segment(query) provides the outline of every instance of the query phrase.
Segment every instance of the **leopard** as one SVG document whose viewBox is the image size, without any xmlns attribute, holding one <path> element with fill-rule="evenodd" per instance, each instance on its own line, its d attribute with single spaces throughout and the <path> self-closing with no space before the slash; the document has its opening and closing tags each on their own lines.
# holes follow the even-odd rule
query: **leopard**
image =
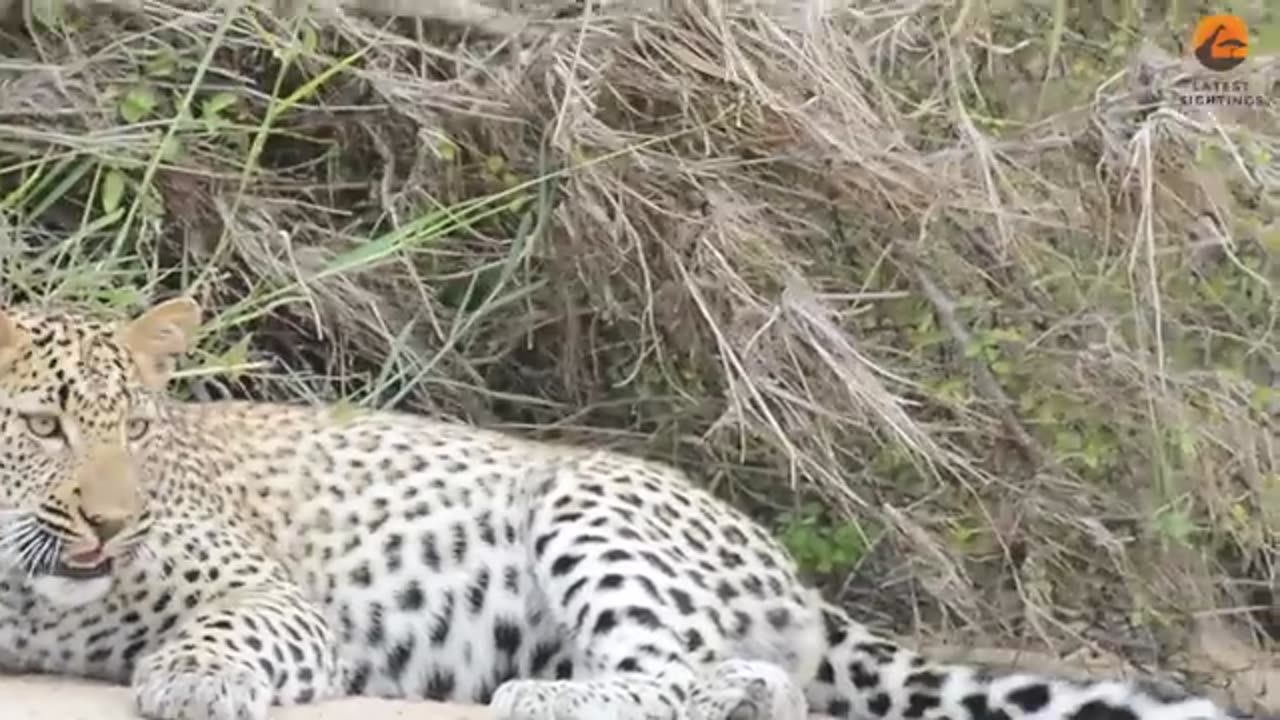
<svg viewBox="0 0 1280 720">
<path fill-rule="evenodd" d="M 874 631 L 804 581 L 795 560 L 765 526 L 673 465 L 606 448 L 536 439 L 456 420 L 355 404 L 186 399 L 174 389 L 178 365 L 199 345 L 206 310 L 188 293 L 116 315 L 64 304 L 27 302 L 0 309 L 0 671 L 94 679 L 129 688 L 130 713 L 152 720 L 267 720 L 273 708 L 361 696 L 482 705 L 497 720 L 799 720 L 813 714 L 860 720 L 1220 720 L 1241 716 L 1202 694 L 1157 692 L 1139 681 L 1100 678 L 1085 680 L 933 660 Z"/>
</svg>

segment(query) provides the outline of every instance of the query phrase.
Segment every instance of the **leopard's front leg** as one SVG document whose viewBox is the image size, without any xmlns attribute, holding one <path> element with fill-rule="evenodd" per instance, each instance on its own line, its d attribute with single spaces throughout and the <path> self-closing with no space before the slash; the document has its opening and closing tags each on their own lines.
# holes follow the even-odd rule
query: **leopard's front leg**
<svg viewBox="0 0 1280 720">
<path fill-rule="evenodd" d="M 336 639 L 324 618 L 299 589 L 283 581 L 272 580 L 262 585 L 232 590 L 194 612 L 157 649 L 140 659 L 131 678 L 134 700 L 142 716 L 151 720 L 266 720 L 269 706 L 311 702 L 341 695 L 343 688 L 342 672 L 336 652 Z"/>
</svg>

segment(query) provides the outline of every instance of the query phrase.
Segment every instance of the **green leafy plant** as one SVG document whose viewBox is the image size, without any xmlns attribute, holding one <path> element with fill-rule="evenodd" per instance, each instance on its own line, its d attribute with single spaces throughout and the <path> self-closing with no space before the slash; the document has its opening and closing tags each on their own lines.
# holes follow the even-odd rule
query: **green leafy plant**
<svg viewBox="0 0 1280 720">
<path fill-rule="evenodd" d="M 831 519 L 825 508 L 817 503 L 809 503 L 794 511 L 786 513 L 781 518 L 780 537 L 803 571 L 824 574 L 853 568 L 866 554 L 872 544 L 862 526 L 854 521 Z"/>
</svg>

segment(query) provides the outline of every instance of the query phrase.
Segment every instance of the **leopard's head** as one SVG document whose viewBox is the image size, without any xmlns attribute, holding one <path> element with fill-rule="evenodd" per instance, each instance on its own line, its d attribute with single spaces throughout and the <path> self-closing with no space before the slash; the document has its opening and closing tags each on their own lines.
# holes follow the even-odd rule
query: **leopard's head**
<svg viewBox="0 0 1280 720">
<path fill-rule="evenodd" d="M 177 298 L 155 306 L 128 322 L 105 322 L 71 311 L 18 307 L 0 309 L 0 574 L 20 573 L 30 579 L 38 593 L 55 602 L 76 604 L 100 597 L 111 588 L 113 574 L 137 556 L 152 522 L 143 476 L 165 399 L 165 388 L 177 356 L 187 350 L 200 324 L 200 307 L 190 299 Z"/>
</svg>

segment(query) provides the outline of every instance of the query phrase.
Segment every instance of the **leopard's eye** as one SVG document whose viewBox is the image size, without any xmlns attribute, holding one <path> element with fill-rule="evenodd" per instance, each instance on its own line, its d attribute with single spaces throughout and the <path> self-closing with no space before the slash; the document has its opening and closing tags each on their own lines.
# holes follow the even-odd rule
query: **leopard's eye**
<svg viewBox="0 0 1280 720">
<path fill-rule="evenodd" d="M 28 429 L 35 436 L 42 439 L 54 439 L 62 436 L 62 428 L 59 420 L 55 415 L 41 414 L 26 414 L 23 418 Z"/>
<path fill-rule="evenodd" d="M 130 441 L 134 441 L 138 440 L 148 432 L 150 425 L 150 421 L 146 419 L 131 419 L 127 421 L 126 430 L 127 436 Z"/>
</svg>

